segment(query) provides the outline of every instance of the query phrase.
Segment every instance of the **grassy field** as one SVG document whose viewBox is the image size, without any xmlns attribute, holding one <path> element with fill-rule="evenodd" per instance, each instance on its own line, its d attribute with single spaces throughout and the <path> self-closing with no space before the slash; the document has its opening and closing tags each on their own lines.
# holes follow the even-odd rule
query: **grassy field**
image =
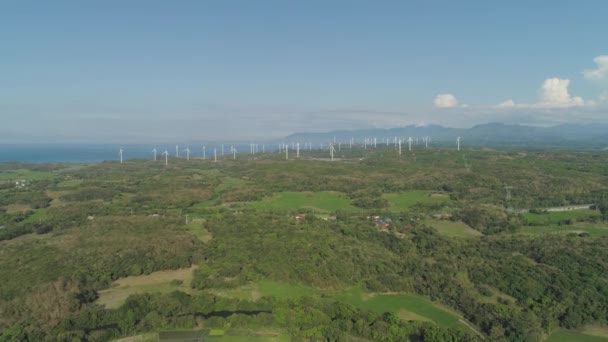
<svg viewBox="0 0 608 342">
<path fill-rule="evenodd" d="M 50 171 L 38 171 L 23 169 L 13 169 L 11 170 L 4 170 L 0 171 L 0 181 L 13 181 L 22 180 L 33 181 L 49 179 L 53 178 L 57 173 Z"/>
<path fill-rule="evenodd" d="M 384 294 L 372 295 L 358 288 L 338 292 L 329 290 L 323 290 L 301 285 L 293 285 L 266 280 L 256 284 L 244 286 L 237 289 L 224 290 L 215 294 L 236 298 L 254 300 L 258 299 L 262 296 L 274 296 L 279 298 L 292 299 L 304 296 L 324 295 L 326 297 L 332 297 L 339 301 L 364 309 L 371 310 L 379 313 L 386 312 L 393 312 L 398 314 L 400 318 L 406 320 L 434 322 L 438 325 L 459 328 L 469 332 L 475 332 L 456 312 L 441 306 L 423 297 L 411 294 Z"/>
<path fill-rule="evenodd" d="M 258 283 L 258 288 L 260 292 L 264 296 L 273 296 L 279 298 L 296 298 L 304 296 L 317 294 L 321 291 L 307 286 L 299 285 L 291 285 L 287 284 L 279 283 L 272 281 L 265 280 Z"/>
<path fill-rule="evenodd" d="M 608 235 L 608 225 L 600 224 L 592 224 L 580 223 L 573 225 L 562 225 L 534 226 L 526 226 L 521 228 L 518 232 L 518 234 L 529 235 L 533 236 L 549 234 L 557 234 L 561 235 L 586 233 L 593 237 L 606 236 Z"/>
<path fill-rule="evenodd" d="M 364 293 L 361 289 L 355 288 L 335 296 L 339 300 L 361 308 L 379 312 L 386 312 L 388 311 L 398 313 L 402 319 L 431 321 L 442 326 L 462 329 L 469 332 L 476 333 L 471 327 L 464 323 L 464 320 L 456 313 L 451 310 L 444 308 L 421 296 L 410 294 L 384 294 L 372 295 Z"/>
<path fill-rule="evenodd" d="M 295 211 L 299 209 L 310 209 L 322 212 L 328 212 L 343 209 L 357 210 L 351 204 L 350 199 L 342 193 L 329 191 L 321 192 L 280 192 L 271 197 L 265 198 L 252 204 L 257 209 L 262 210 L 266 210 L 270 209 L 279 210 Z"/>
<path fill-rule="evenodd" d="M 123 304 L 129 295 L 138 293 L 169 292 L 176 290 L 187 292 L 191 292 L 190 285 L 192 277 L 192 273 L 197 266 L 193 266 L 189 268 L 174 270 L 167 270 L 155 272 L 148 275 L 132 276 L 120 279 L 114 282 L 111 288 L 99 291 L 99 298 L 95 302 L 108 308 L 116 308 Z M 181 281 L 181 284 L 172 284 L 173 280 Z"/>
<path fill-rule="evenodd" d="M 40 209 L 36 209 L 33 214 L 27 217 L 23 222 L 26 223 L 31 223 L 44 220 L 44 218 L 48 209 L 49 208 L 42 208 Z"/>
<path fill-rule="evenodd" d="M 438 232 L 444 235 L 451 237 L 477 237 L 482 235 L 482 233 L 474 229 L 462 222 L 456 222 L 445 220 L 428 219 L 423 221 L 422 220 L 422 224 L 435 228 Z"/>
<path fill-rule="evenodd" d="M 232 332 L 228 332 L 222 329 L 198 330 L 168 331 L 142 334 L 123 338 L 113 341 L 118 342 L 160 342 L 170 340 L 184 340 L 197 339 L 203 341 L 230 342 L 244 342 L 248 341 L 269 342 L 284 342 L 291 341 L 290 336 L 285 332 L 279 329 L 265 328 L 256 329 L 255 328 L 243 330 L 242 329 Z M 161 334 L 163 338 L 161 341 Z"/>
<path fill-rule="evenodd" d="M 550 212 L 541 214 L 527 213 L 524 214 L 524 218 L 528 221 L 528 225 L 537 225 L 541 226 L 550 225 L 556 225 L 567 220 L 574 220 L 578 221 L 591 219 L 594 218 L 600 218 L 600 213 L 595 210 L 586 209 L 584 210 L 578 210 L 555 212 Z"/>
<path fill-rule="evenodd" d="M 448 196 L 443 194 L 435 194 L 428 191 L 422 191 L 417 190 L 413 191 L 409 191 L 401 193 L 397 193 L 387 194 L 384 195 L 385 199 L 389 202 L 391 209 L 396 210 L 402 210 L 407 209 L 417 204 L 448 204 L 450 200 Z"/>
<path fill-rule="evenodd" d="M 206 243 L 210 241 L 212 238 L 212 234 L 204 228 L 203 229 L 202 222 L 199 220 L 195 220 L 187 225 L 186 224 L 187 229 L 196 236 L 202 241 Z"/>
<path fill-rule="evenodd" d="M 608 342 L 608 337 L 605 337 L 590 335 L 574 331 L 557 331 L 550 335 L 546 342 Z"/>
</svg>

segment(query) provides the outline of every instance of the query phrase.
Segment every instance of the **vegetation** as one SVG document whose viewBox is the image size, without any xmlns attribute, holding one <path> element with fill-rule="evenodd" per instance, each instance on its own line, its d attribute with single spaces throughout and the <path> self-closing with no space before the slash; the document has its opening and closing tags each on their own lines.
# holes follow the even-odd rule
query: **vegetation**
<svg viewBox="0 0 608 342">
<path fill-rule="evenodd" d="M 529 341 L 603 338 L 606 329 L 585 330 L 608 324 L 608 203 L 608 155 L 603 153 L 467 151 L 465 167 L 462 156 L 454 151 L 428 149 L 398 157 L 391 148 L 367 152 L 342 150 L 339 162 L 319 159 L 286 161 L 273 153 L 256 158 L 241 156 L 235 161 L 172 160 L 168 166 L 150 161 L 107 162 L 86 166 L 0 163 L 0 341 L 102 341 L 130 336 L 152 339 L 171 334 L 192 334 L 220 340 L 320 340 Z M 540 209 L 571 204 L 595 204 L 591 209 L 550 212 Z M 505 186 L 512 186 L 510 199 L 506 195 Z"/>
</svg>

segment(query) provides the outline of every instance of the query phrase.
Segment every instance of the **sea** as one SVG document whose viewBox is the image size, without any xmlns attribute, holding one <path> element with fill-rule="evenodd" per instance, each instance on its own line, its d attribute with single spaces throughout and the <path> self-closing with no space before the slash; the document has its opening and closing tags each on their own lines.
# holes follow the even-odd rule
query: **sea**
<svg viewBox="0 0 608 342">
<path fill-rule="evenodd" d="M 124 160 L 133 159 L 153 159 L 153 149 L 157 148 L 157 158 L 161 158 L 160 154 L 166 149 L 171 156 L 175 156 L 176 150 L 175 145 L 131 144 L 124 145 L 112 144 L 0 144 L 0 162 L 47 163 L 95 163 L 120 159 L 119 151 L 122 147 Z M 212 143 L 204 145 L 206 158 L 213 158 L 215 148 L 219 157 L 222 153 L 222 144 L 224 148 L 224 155 L 230 154 L 231 144 Z M 203 158 L 203 144 L 195 145 L 190 145 L 190 156 L 194 158 Z M 267 152 L 277 151 L 277 144 L 258 144 L 258 153 L 263 149 Z M 235 144 L 238 154 L 250 154 L 250 144 Z M 179 145 L 179 156 L 186 156 L 185 145 Z"/>
</svg>

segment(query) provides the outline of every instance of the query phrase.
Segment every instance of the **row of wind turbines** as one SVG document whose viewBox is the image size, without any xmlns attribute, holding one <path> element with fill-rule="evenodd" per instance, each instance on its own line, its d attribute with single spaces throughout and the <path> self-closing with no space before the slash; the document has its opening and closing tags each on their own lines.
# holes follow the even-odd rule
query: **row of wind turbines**
<svg viewBox="0 0 608 342">
<path fill-rule="evenodd" d="M 407 140 L 394 136 L 393 143 L 400 156 L 402 153 L 402 145 L 407 142 L 408 146 L 408 151 L 412 152 L 412 144 L 418 145 L 420 139 L 427 149 L 432 139 L 428 136 L 420 138 L 413 138 L 409 136 Z M 326 145 L 319 143 L 320 150 L 328 150 L 331 161 L 334 161 L 334 154 L 342 150 L 342 142 L 337 142 L 334 136 L 334 140 Z M 363 138 L 363 150 L 376 149 L 378 145 L 378 139 L 375 137 L 371 138 Z M 289 160 L 290 143 L 280 143 L 278 146 L 278 154 L 285 154 L 286 160 Z M 300 154 L 301 146 L 300 142 L 291 142 L 291 149 L 295 150 L 296 158 L 300 159 Z M 254 155 L 260 153 L 259 144 L 251 143 L 249 154 Z M 168 165 L 169 158 L 170 154 L 167 148 L 159 156 L 164 157 L 165 165 Z M 234 160 L 236 160 L 237 149 L 235 145 L 231 145 L 229 151 L 232 155 Z M 304 149 L 312 153 L 313 147 L 312 142 L 308 142 L 303 145 Z M 191 151 L 189 146 L 181 151 L 185 152 L 185 156 L 186 160 L 190 160 Z M 218 162 L 218 150 L 216 145 L 213 149 L 213 158 L 214 162 Z M 207 160 L 207 149 L 205 145 L 202 146 L 202 159 Z M 154 161 L 158 160 L 158 151 L 155 146 L 152 151 Z M 123 156 L 124 150 L 121 146 L 119 150 L 120 163 L 123 164 Z M 356 146 L 355 139 L 351 138 L 348 143 L 350 149 Z M 460 151 L 461 136 L 456 137 L 457 151 Z M 179 158 L 180 154 L 180 148 L 177 144 L 175 147 L 175 157 Z M 384 138 L 382 142 L 389 147 L 390 138 Z M 225 147 L 223 143 L 221 146 L 221 156 L 225 155 Z M 266 153 L 266 145 L 262 145 L 261 153 Z M 336 152 L 336 145 L 338 149 Z"/>
</svg>

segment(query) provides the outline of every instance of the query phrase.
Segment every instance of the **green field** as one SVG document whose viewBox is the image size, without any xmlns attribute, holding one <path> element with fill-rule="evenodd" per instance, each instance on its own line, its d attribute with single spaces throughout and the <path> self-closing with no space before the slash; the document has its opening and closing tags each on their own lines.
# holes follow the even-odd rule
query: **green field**
<svg viewBox="0 0 608 342">
<path fill-rule="evenodd" d="M 137 335 L 114 340 L 116 342 L 159 342 L 171 340 L 182 340 L 187 341 L 193 339 L 199 339 L 203 341 L 228 342 L 244 342 L 248 341 L 269 342 L 284 342 L 291 341 L 290 335 L 279 329 L 263 328 L 257 329 L 253 328 L 244 330 L 240 329 L 228 334 L 226 330 L 221 329 L 199 330 L 183 330 L 156 332 Z M 164 337 L 162 341 L 160 335 Z"/>
<path fill-rule="evenodd" d="M 14 169 L 10 170 L 0 170 L 0 181 L 13 181 L 22 180 L 33 181 L 49 179 L 53 178 L 57 173 L 50 171 L 38 171 L 23 169 Z"/>
<path fill-rule="evenodd" d="M 365 292 L 359 288 L 354 288 L 344 291 L 323 290 L 301 285 L 295 285 L 267 280 L 263 280 L 257 284 L 244 286 L 237 289 L 225 290 L 214 293 L 224 296 L 250 300 L 254 300 L 264 296 L 272 296 L 283 299 L 294 299 L 304 296 L 318 296 L 331 297 L 337 300 L 363 309 L 370 310 L 380 313 L 387 312 L 393 312 L 399 315 L 403 320 L 428 321 L 444 326 L 463 329 L 469 332 L 474 332 L 458 314 L 431 301 L 421 296 L 410 294 L 383 294 L 373 295 Z"/>
<path fill-rule="evenodd" d="M 210 241 L 212 238 L 212 234 L 208 231 L 202 226 L 202 222 L 198 220 L 195 220 L 187 225 L 186 224 L 186 228 L 198 238 L 202 241 L 206 243 Z"/>
<path fill-rule="evenodd" d="M 573 331 L 557 331 L 550 335 L 546 342 L 608 342 L 608 337 L 603 337 L 590 335 L 577 332 Z"/>
<path fill-rule="evenodd" d="M 292 285 L 274 282 L 274 281 L 265 280 L 258 283 L 258 288 L 260 292 L 263 296 L 273 296 L 279 298 L 296 298 L 304 296 L 312 295 L 320 293 L 320 291 L 316 289 L 307 286 L 299 285 Z"/>
<path fill-rule="evenodd" d="M 185 292 L 191 292 L 190 283 L 192 279 L 192 273 L 197 266 L 193 266 L 188 268 L 173 270 L 169 270 L 154 272 L 148 275 L 135 276 L 131 276 L 117 280 L 113 283 L 111 288 L 99 291 L 98 293 L 99 297 L 95 303 L 110 308 L 116 308 L 123 304 L 127 297 L 133 294 L 161 292 L 165 293 L 177 290 Z M 181 283 L 171 283 L 176 280 Z"/>
<path fill-rule="evenodd" d="M 43 208 L 39 209 L 36 209 L 33 214 L 27 217 L 24 221 L 24 223 L 33 223 L 39 221 L 44 220 L 44 218 L 48 209 L 49 208 Z"/>
<path fill-rule="evenodd" d="M 337 295 L 336 299 L 363 309 L 368 309 L 377 312 L 395 312 L 405 319 L 431 321 L 441 326 L 462 329 L 469 332 L 476 333 L 471 327 L 464 323 L 464 320 L 456 313 L 446 308 L 444 308 L 423 297 L 412 294 L 385 294 L 371 295 L 367 294 L 360 289 L 355 288 Z"/>
<path fill-rule="evenodd" d="M 413 191 L 409 191 L 400 193 L 385 194 L 384 197 L 389 203 L 391 209 L 396 210 L 402 210 L 407 209 L 417 204 L 440 204 L 444 205 L 450 203 L 449 197 L 443 194 L 435 194 L 431 192 L 427 191 L 422 191 L 417 190 Z"/>
<path fill-rule="evenodd" d="M 521 228 L 517 234 L 532 235 L 557 234 L 561 235 L 586 233 L 593 237 L 606 236 L 608 235 L 608 225 L 598 224 L 590 224 L 581 223 L 573 225 L 564 225 L 534 226 L 526 226 Z"/>
<path fill-rule="evenodd" d="M 358 210 L 351 205 L 350 199 L 343 193 L 328 191 L 320 192 L 280 192 L 271 197 L 265 198 L 252 204 L 257 210 L 277 210 L 296 211 L 299 209 L 310 209 L 321 212 L 329 212 L 341 209 Z"/>
<path fill-rule="evenodd" d="M 583 221 L 581 220 L 599 219 L 601 216 L 599 212 L 595 210 L 587 209 L 582 210 L 577 210 L 565 211 L 542 213 L 544 214 L 527 213 L 523 214 L 524 217 L 529 225 L 536 225 L 540 226 L 549 225 L 555 225 L 568 220 Z"/>
<path fill-rule="evenodd" d="M 462 222 L 456 222 L 445 220 L 428 219 L 421 222 L 421 223 L 428 226 L 432 227 L 442 234 L 447 236 L 454 237 L 477 237 L 482 235 L 482 233 L 474 229 Z"/>
</svg>

